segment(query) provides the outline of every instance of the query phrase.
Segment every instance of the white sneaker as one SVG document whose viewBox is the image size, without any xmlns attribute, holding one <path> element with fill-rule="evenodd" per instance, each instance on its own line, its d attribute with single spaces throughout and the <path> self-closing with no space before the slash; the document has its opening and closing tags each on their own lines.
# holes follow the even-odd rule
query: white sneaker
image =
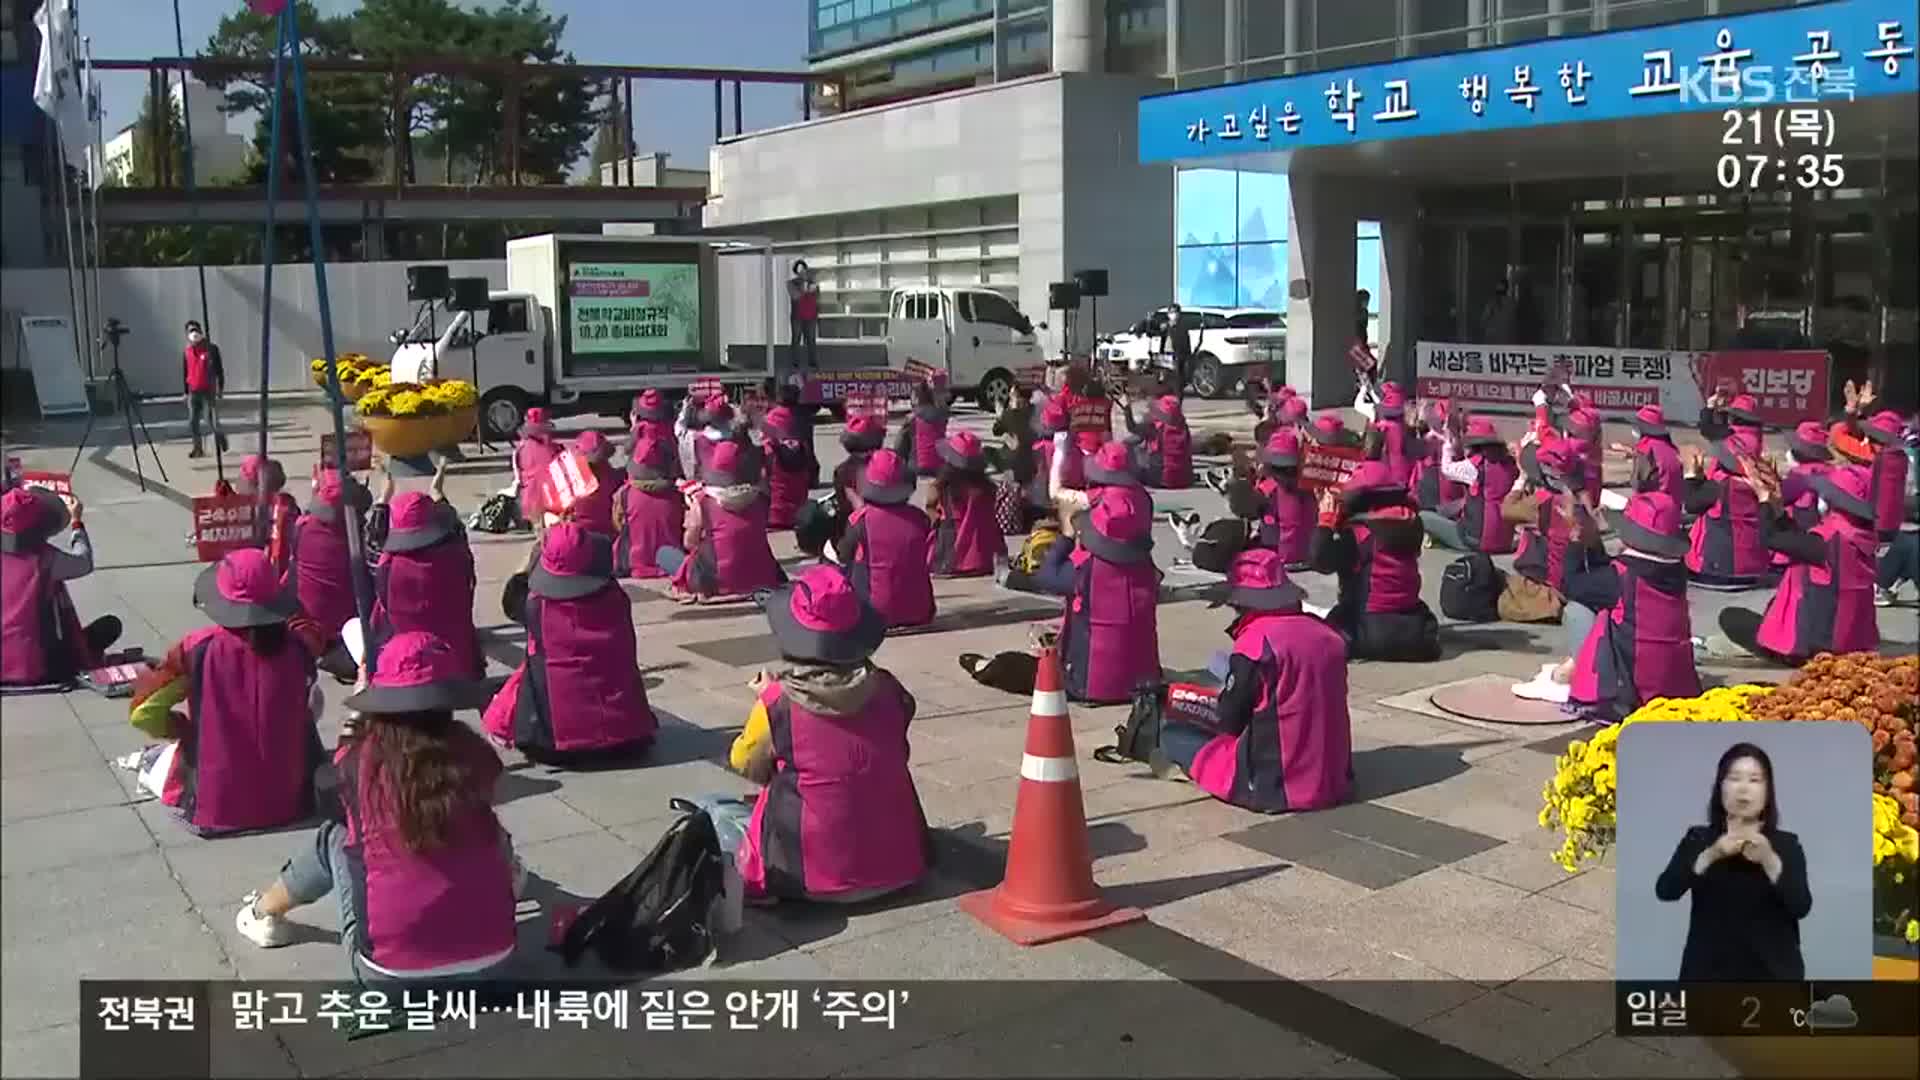
<svg viewBox="0 0 1920 1080">
<path fill-rule="evenodd" d="M 291 942 L 291 929 L 285 918 L 259 914 L 254 907 L 260 895 L 256 891 L 244 897 L 242 906 L 236 914 L 235 923 L 237 931 L 244 937 L 260 948 L 274 948 L 286 945 Z"/>
<path fill-rule="evenodd" d="M 136 750 L 115 759 L 113 763 L 117 768 L 138 773 L 141 769 L 145 750 Z"/>
<path fill-rule="evenodd" d="M 1166 516 L 1170 527 L 1181 545 L 1190 550 L 1193 545 L 1189 530 L 1190 526 L 1178 511 L 1169 511 Z"/>
<path fill-rule="evenodd" d="M 1302 602 L 1302 610 L 1306 613 L 1323 620 L 1331 613 L 1331 607 L 1325 607 L 1305 602 Z"/>
<path fill-rule="evenodd" d="M 1889 607 L 1897 604 L 1897 594 L 1893 589 L 1876 587 L 1874 591 L 1874 606 L 1879 607 Z"/>
<path fill-rule="evenodd" d="M 1558 704 L 1565 704 L 1569 701 L 1570 685 L 1553 680 L 1549 670 L 1528 683 L 1516 684 L 1512 687 L 1513 694 L 1520 698 Z"/>
</svg>

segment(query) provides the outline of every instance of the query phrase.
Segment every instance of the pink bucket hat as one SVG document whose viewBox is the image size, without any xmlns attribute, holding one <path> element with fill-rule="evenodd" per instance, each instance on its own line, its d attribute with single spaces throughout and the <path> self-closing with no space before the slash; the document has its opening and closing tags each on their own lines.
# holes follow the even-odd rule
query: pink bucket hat
<svg viewBox="0 0 1920 1080">
<path fill-rule="evenodd" d="M 740 444 L 732 440 L 717 442 L 713 449 L 700 478 L 702 483 L 712 487 L 731 487 L 741 483 L 749 482 L 748 471 L 751 465 L 745 458 Z"/>
<path fill-rule="evenodd" d="M 1811 483 L 1816 492 L 1827 501 L 1830 508 L 1841 511 L 1864 524 L 1872 524 L 1877 517 L 1872 501 L 1872 481 L 1870 468 L 1860 465 L 1846 465 L 1828 469 L 1813 477 Z"/>
<path fill-rule="evenodd" d="M 794 412 L 789 408 L 783 405 L 773 407 L 762 418 L 762 427 L 778 438 L 792 438 L 794 430 Z"/>
<path fill-rule="evenodd" d="M 1330 411 L 1319 414 L 1314 419 L 1308 433 L 1316 442 L 1331 445 L 1348 445 L 1357 441 L 1355 434 L 1347 428 L 1337 412 Z"/>
<path fill-rule="evenodd" d="M 882 418 L 866 414 L 848 417 L 840 440 L 843 448 L 850 452 L 866 452 L 876 450 L 884 444 L 886 424 Z"/>
<path fill-rule="evenodd" d="M 668 479 L 668 465 L 671 459 L 672 447 L 670 443 L 660 438 L 647 437 L 636 440 L 629 453 L 628 474 L 631 478 L 644 482 L 656 482 Z"/>
<path fill-rule="evenodd" d="M 612 442 L 598 431 L 588 430 L 575 437 L 571 443 L 571 449 L 583 459 L 591 463 L 601 463 L 610 459 L 614 449 Z"/>
<path fill-rule="evenodd" d="M 0 500 L 0 551 L 15 552 L 32 549 L 65 529 L 69 521 L 69 514 L 64 501 L 51 492 L 39 488 L 17 487 L 7 490 Z"/>
<path fill-rule="evenodd" d="M 1184 416 L 1179 398 L 1171 393 L 1157 398 L 1148 406 L 1148 419 L 1166 423 L 1184 423 Z"/>
<path fill-rule="evenodd" d="M 1790 437 L 1790 448 L 1795 458 L 1805 462 L 1828 462 L 1831 458 L 1831 448 L 1826 427 L 1818 421 L 1808 420 L 1798 424 Z"/>
<path fill-rule="evenodd" d="M 1758 402 L 1754 396 L 1744 393 L 1734 397 L 1727 405 L 1726 412 L 1734 422 L 1751 426 L 1758 426 L 1763 423 L 1757 412 Z"/>
<path fill-rule="evenodd" d="M 1504 446 L 1504 441 L 1490 419 L 1483 417 L 1471 417 L 1466 423 L 1463 434 L 1463 440 L 1468 447 L 1485 446 Z"/>
<path fill-rule="evenodd" d="M 1568 483 L 1577 470 L 1578 460 L 1571 446 L 1565 440 L 1554 438 L 1542 443 L 1527 447 L 1522 453 L 1521 462 L 1523 469 L 1537 485 L 1557 492 L 1568 491 Z"/>
<path fill-rule="evenodd" d="M 1615 530 L 1627 547 L 1652 555 L 1677 558 L 1686 555 L 1689 545 L 1679 503 L 1665 492 L 1653 491 L 1634 495 L 1623 511 L 1606 511 Z"/>
<path fill-rule="evenodd" d="M 485 708 L 491 698 L 485 683 L 460 670 L 460 661 L 449 644 L 442 638 L 424 631 L 406 631 L 395 635 L 380 646 L 366 688 L 346 698 L 345 706 L 358 712 L 382 714 L 451 711 Z"/>
<path fill-rule="evenodd" d="M 1301 445 L 1298 433 L 1289 429 L 1282 429 L 1274 432 L 1269 438 L 1262 451 L 1262 459 L 1265 464 L 1278 468 L 1291 468 L 1299 466 L 1301 458 Z"/>
<path fill-rule="evenodd" d="M 1740 456 L 1757 457 L 1761 451 L 1760 439 L 1753 431 L 1746 429 L 1735 429 L 1713 447 L 1714 458 L 1723 470 L 1739 475 L 1743 470 L 1739 460 Z"/>
<path fill-rule="evenodd" d="M 351 497 L 356 505 L 363 508 L 370 502 L 370 496 L 365 488 L 331 468 L 325 468 L 320 471 L 313 484 L 311 501 L 307 509 L 315 518 L 331 524 L 338 522 L 343 497 Z"/>
<path fill-rule="evenodd" d="M 1094 485 L 1114 485 L 1143 486 L 1133 467 L 1131 450 L 1126 444 L 1116 441 L 1105 442 L 1085 463 L 1084 472 L 1087 483 Z"/>
<path fill-rule="evenodd" d="M 635 396 L 632 411 L 636 419 L 658 422 L 670 422 L 673 418 L 672 411 L 662 393 L 657 389 L 648 389 Z"/>
<path fill-rule="evenodd" d="M 1643 437 L 1666 437 L 1669 433 L 1664 417 L 1664 411 L 1659 404 L 1648 404 L 1640 407 L 1635 413 L 1631 421 L 1631 425 L 1637 434 Z"/>
<path fill-rule="evenodd" d="M 1367 461 L 1360 464 L 1351 474 L 1342 486 L 1341 491 L 1343 500 L 1350 502 L 1365 494 L 1390 490 L 1404 491 L 1404 484 L 1396 480 L 1384 461 Z"/>
<path fill-rule="evenodd" d="M 293 588 L 285 585 L 263 549 L 247 548 L 231 552 L 199 574 L 194 585 L 193 603 L 219 626 L 234 629 L 284 623 L 299 609 Z"/>
<path fill-rule="evenodd" d="M 1306 399 L 1296 395 L 1286 397 L 1280 402 L 1279 417 L 1282 422 L 1290 424 L 1296 424 L 1305 419 L 1310 411 Z"/>
<path fill-rule="evenodd" d="M 425 492 L 405 492 L 396 497 L 391 504 L 389 531 L 384 550 L 394 552 L 408 552 L 428 547 L 445 539 L 453 532 L 456 523 L 450 507 L 444 508 Z"/>
<path fill-rule="evenodd" d="M 239 471 L 241 480 L 250 485 L 256 491 L 275 493 L 283 489 L 286 481 L 285 471 L 278 461 L 253 453 L 242 460 Z"/>
<path fill-rule="evenodd" d="M 520 430 L 521 434 L 527 436 L 537 436 L 550 435 L 554 430 L 547 411 L 544 407 L 535 406 L 526 410 Z"/>
<path fill-rule="evenodd" d="M 890 450 L 879 450 L 872 454 L 858 480 L 858 492 L 867 502 L 879 505 L 896 505 L 908 502 L 914 493 L 914 480 L 901 456 Z"/>
<path fill-rule="evenodd" d="M 542 540 L 540 561 L 528 577 L 530 592 L 549 599 L 566 600 L 587 596 L 610 584 L 615 574 L 611 538 L 583 527 L 573 521 L 563 521 L 548 528 Z"/>
<path fill-rule="evenodd" d="M 1110 485 L 1101 488 L 1094 496 L 1089 510 L 1080 521 L 1088 527 L 1076 529 L 1076 537 L 1092 554 L 1110 562 L 1135 563 L 1151 560 L 1152 503 L 1143 489 L 1122 485 Z"/>
<path fill-rule="evenodd" d="M 1884 410 L 1877 413 L 1862 425 L 1862 432 L 1870 440 L 1883 446 L 1899 447 L 1904 430 L 1904 424 L 1899 415 L 1891 410 Z"/>
<path fill-rule="evenodd" d="M 980 440 L 970 432 L 960 431 L 938 444 L 937 451 L 942 461 L 953 468 L 965 471 L 983 471 L 986 467 L 985 453 Z"/>
<path fill-rule="evenodd" d="M 731 423 L 734 417 L 734 410 L 724 393 L 714 393 L 706 398 L 700 411 L 700 421 L 707 426 L 721 427 Z"/>
<path fill-rule="evenodd" d="M 1305 594 L 1303 589 L 1291 582 L 1286 572 L 1283 559 L 1277 550 L 1265 546 L 1240 551 L 1228 567 L 1225 596 L 1210 606 L 1230 605 L 1243 611 L 1299 611 Z"/>
<path fill-rule="evenodd" d="M 1599 433 L 1601 421 L 1599 414 L 1592 409 L 1584 408 L 1576 408 L 1568 414 L 1569 431 L 1578 438 L 1591 438 Z"/>
<path fill-rule="evenodd" d="M 860 596 L 840 568 L 819 565 L 765 596 L 763 603 L 774 640 L 787 660 L 848 666 L 866 661 L 885 639 L 885 622 Z"/>
</svg>

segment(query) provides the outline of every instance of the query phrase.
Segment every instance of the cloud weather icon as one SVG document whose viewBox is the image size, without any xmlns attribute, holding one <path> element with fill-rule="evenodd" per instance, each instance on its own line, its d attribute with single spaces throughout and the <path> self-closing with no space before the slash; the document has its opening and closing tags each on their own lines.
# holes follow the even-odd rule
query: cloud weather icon
<svg viewBox="0 0 1920 1080">
<path fill-rule="evenodd" d="M 1807 1012 L 1806 1021 L 1808 1028 L 1814 1030 L 1837 1030 L 1852 1029 L 1858 1025 L 1859 1018 L 1851 1003 L 1850 998 L 1841 994 L 1834 994 L 1823 1000 L 1814 1003 Z"/>
</svg>

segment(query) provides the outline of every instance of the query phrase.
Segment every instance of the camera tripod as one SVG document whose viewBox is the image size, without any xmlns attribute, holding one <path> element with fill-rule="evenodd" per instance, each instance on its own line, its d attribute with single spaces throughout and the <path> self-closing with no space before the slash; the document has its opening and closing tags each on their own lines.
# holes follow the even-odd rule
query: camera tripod
<svg viewBox="0 0 1920 1080">
<path fill-rule="evenodd" d="M 135 430 L 137 423 L 139 434 L 145 436 L 148 450 L 152 455 L 162 482 L 169 480 L 146 423 L 140 412 L 139 400 L 131 390 L 123 371 L 120 359 L 120 341 L 126 332 L 123 327 L 118 333 L 108 331 L 102 335 L 112 347 L 113 365 L 107 380 L 112 388 L 116 409 L 123 415 L 128 443 L 132 450 L 136 475 L 141 491 L 147 491 Z M 92 434 L 97 414 L 90 407 L 87 424 L 79 441 L 69 473 L 75 470 Z"/>
</svg>

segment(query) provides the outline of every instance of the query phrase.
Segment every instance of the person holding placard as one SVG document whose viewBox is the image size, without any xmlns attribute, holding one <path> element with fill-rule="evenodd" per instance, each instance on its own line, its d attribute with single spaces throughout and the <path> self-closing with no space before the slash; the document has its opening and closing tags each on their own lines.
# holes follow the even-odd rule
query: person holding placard
<svg viewBox="0 0 1920 1080">
<path fill-rule="evenodd" d="M 121 635 L 121 620 L 109 614 L 82 625 L 65 584 L 94 572 L 94 555 L 82 519 L 82 503 L 39 488 L 13 487 L 0 496 L 0 684 L 23 687 L 69 682 L 93 667 Z M 72 527 L 72 549 L 56 546 L 52 538 Z"/>
<path fill-rule="evenodd" d="M 591 473 L 595 482 L 594 489 L 575 499 L 566 512 L 573 521 L 611 538 L 617 530 L 613 507 L 614 496 L 621 483 L 620 475 L 611 464 L 614 447 L 600 432 L 589 430 L 575 437 L 568 449 Z"/>
<path fill-rule="evenodd" d="M 297 501 L 284 491 L 286 480 L 284 469 L 278 461 L 255 454 L 243 458 L 235 487 L 236 494 L 256 498 L 255 521 L 258 540 L 276 569 L 284 574 L 291 563 L 293 534 L 301 511 Z"/>
<path fill-rule="evenodd" d="M 683 603 L 748 596 L 783 583 L 787 578 L 768 544 L 768 497 L 742 470 L 751 464 L 741 443 L 730 440 L 716 444 L 700 477 L 702 489 L 690 499 L 681 550 L 664 550 L 657 555 L 658 564 L 672 574 L 672 594 Z"/>
<path fill-rule="evenodd" d="M 357 616 L 354 574 L 367 572 L 366 565 L 354 566 L 344 510 L 348 498 L 365 507 L 370 501 L 370 493 L 350 477 L 344 478 L 332 468 L 319 469 L 314 481 L 312 499 L 294 528 L 291 574 L 302 610 L 318 623 L 334 646 L 329 649 L 323 666 L 337 677 L 351 681 L 353 662 L 339 643 L 341 628 Z"/>
<path fill-rule="evenodd" d="M 1341 488 L 1322 491 L 1319 519 L 1310 550 L 1314 571 L 1338 575 L 1338 600 L 1326 619 L 1348 638 L 1353 658 L 1430 663 L 1440 657 L 1437 619 L 1421 599 L 1419 557 L 1424 536 L 1416 506 L 1407 492 L 1404 478 L 1394 478 L 1383 461 L 1368 461 L 1359 466 Z"/>
<path fill-rule="evenodd" d="M 762 457 L 765 463 L 769 504 L 768 524 L 771 529 L 789 529 L 794 527 L 801 507 L 806 503 L 816 465 L 810 447 L 799 437 L 799 427 L 795 410 L 782 404 L 769 410 L 761 421 L 759 433 Z"/>
<path fill-rule="evenodd" d="M 540 493 L 548 468 L 563 448 L 554 437 L 554 430 L 544 407 L 532 407 L 527 410 L 520 431 L 520 437 L 514 452 L 514 464 L 521 518 L 537 531 L 541 527 L 545 511 Z"/>
<path fill-rule="evenodd" d="M 988 476 L 986 452 L 979 439 L 969 432 L 959 432 L 945 440 L 939 449 L 943 465 L 936 482 L 932 506 L 936 516 L 935 534 L 928 551 L 928 565 L 936 577 L 974 577 L 994 574 L 997 563 L 1006 562 L 1006 547 L 1000 522 L 996 519 L 995 488 Z"/>
</svg>

